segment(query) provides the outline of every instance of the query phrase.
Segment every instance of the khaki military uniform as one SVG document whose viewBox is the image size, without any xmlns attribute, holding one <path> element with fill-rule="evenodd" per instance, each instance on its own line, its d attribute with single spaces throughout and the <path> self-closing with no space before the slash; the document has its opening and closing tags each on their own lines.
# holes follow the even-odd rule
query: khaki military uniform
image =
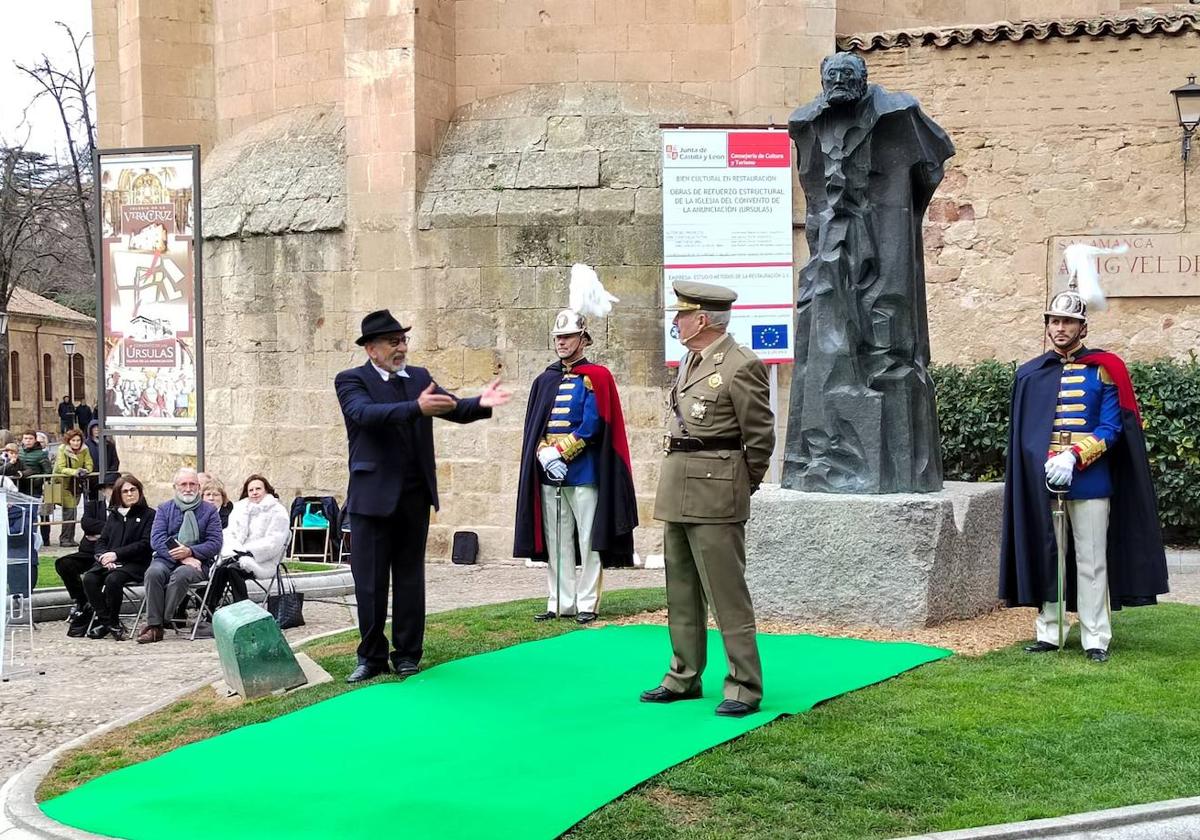
<svg viewBox="0 0 1200 840">
<path fill-rule="evenodd" d="M 745 579 L 745 523 L 749 516 L 751 491 L 764 479 L 774 447 L 774 415 L 770 408 L 768 375 L 764 363 L 727 334 L 708 347 L 690 373 L 694 352 L 684 358 L 672 395 L 677 412 L 670 422 L 670 438 L 725 442 L 729 448 L 707 448 L 696 451 L 671 451 L 664 455 L 653 516 L 665 522 L 664 543 L 670 632 L 674 657 L 661 685 L 674 692 L 687 692 L 698 686 L 706 663 L 707 605 L 711 605 L 723 639 L 728 665 L 723 697 L 755 705 L 762 697 L 762 679 L 753 607 Z"/>
</svg>

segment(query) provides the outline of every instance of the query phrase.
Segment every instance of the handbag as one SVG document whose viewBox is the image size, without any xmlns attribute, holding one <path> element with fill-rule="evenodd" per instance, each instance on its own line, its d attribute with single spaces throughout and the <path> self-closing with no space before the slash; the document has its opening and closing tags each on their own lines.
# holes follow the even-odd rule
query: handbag
<svg viewBox="0 0 1200 840">
<path fill-rule="evenodd" d="M 301 522 L 302 527 L 329 528 L 329 521 L 321 510 L 321 502 L 307 502 L 304 514 L 302 515 Z"/>
<path fill-rule="evenodd" d="M 452 546 L 452 563 L 459 565 L 472 565 L 476 563 L 478 552 L 478 536 L 475 532 L 465 531 L 454 532 Z"/>
<path fill-rule="evenodd" d="M 267 601 L 267 610 L 273 617 L 280 628 L 284 630 L 305 625 L 305 620 L 303 616 L 304 593 L 296 591 L 294 584 L 289 577 L 288 585 L 290 591 L 285 591 L 283 584 L 283 573 L 277 572 L 275 579 L 277 592 L 268 596 Z"/>
</svg>

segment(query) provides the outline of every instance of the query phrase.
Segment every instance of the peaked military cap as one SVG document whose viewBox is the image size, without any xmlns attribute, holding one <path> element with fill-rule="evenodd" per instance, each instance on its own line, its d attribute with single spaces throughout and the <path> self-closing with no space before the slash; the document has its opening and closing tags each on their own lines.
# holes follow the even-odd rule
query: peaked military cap
<svg viewBox="0 0 1200 840">
<path fill-rule="evenodd" d="M 668 311 L 692 311 L 702 309 L 712 311 L 729 311 L 738 294 L 731 289 L 718 285 L 692 281 L 676 281 L 671 286 L 677 298 L 676 304 L 664 307 Z"/>
</svg>

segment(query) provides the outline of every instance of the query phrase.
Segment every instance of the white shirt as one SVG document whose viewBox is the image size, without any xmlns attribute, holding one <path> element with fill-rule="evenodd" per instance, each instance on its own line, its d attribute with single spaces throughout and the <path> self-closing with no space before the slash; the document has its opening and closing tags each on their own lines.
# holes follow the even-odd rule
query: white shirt
<svg viewBox="0 0 1200 840">
<path fill-rule="evenodd" d="M 390 381 L 392 373 L 380 367 L 371 360 L 371 364 L 384 381 Z M 395 375 L 406 378 L 411 378 L 404 368 L 397 371 Z"/>
</svg>

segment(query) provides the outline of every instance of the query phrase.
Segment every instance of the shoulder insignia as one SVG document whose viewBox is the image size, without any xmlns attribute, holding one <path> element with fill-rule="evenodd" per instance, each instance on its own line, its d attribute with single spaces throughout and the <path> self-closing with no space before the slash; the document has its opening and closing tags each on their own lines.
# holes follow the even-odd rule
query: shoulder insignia
<svg viewBox="0 0 1200 840">
<path fill-rule="evenodd" d="M 717 389 L 722 385 L 723 380 L 720 373 L 714 373 L 707 379 L 707 383 L 710 388 Z"/>
<path fill-rule="evenodd" d="M 590 391 L 594 391 L 594 387 L 590 376 L 585 375 L 583 378 L 584 385 L 586 389 Z"/>
<path fill-rule="evenodd" d="M 713 354 L 713 358 L 714 364 L 720 364 L 723 362 L 725 354 L 724 352 L 718 352 Z"/>
<path fill-rule="evenodd" d="M 1115 385 L 1114 381 L 1106 368 L 1100 365 L 1099 370 L 1099 378 L 1103 385 Z"/>
</svg>

